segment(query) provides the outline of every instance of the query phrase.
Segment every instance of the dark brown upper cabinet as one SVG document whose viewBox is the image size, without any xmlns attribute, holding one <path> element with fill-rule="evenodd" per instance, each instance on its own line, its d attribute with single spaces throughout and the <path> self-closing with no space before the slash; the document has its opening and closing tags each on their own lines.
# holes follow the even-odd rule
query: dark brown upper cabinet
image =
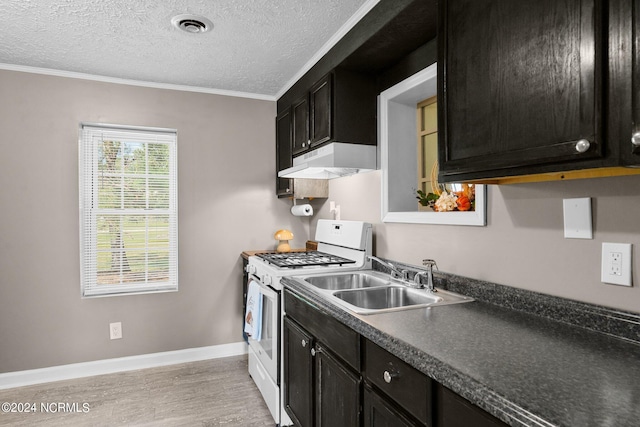
<svg viewBox="0 0 640 427">
<path fill-rule="evenodd" d="M 310 149 L 332 139 L 333 119 L 333 108 L 332 103 L 333 99 L 332 84 L 332 75 L 328 74 L 315 84 L 310 91 L 310 103 L 309 107 L 310 111 L 310 116 L 309 121 L 310 127 L 309 131 L 310 145 Z"/>
<path fill-rule="evenodd" d="M 292 166 L 292 144 L 291 109 L 288 109 L 277 115 L 276 120 L 276 194 L 280 197 L 284 197 L 293 195 L 293 179 L 277 177 L 277 172 Z"/>
<path fill-rule="evenodd" d="M 292 141 L 291 156 L 293 157 L 332 141 L 376 145 L 376 101 L 377 97 L 374 75 L 338 68 L 333 70 L 314 83 L 311 87 L 295 100 L 287 110 L 291 110 L 291 133 Z M 279 170 L 285 169 L 281 166 Z"/>
<path fill-rule="evenodd" d="M 608 97 L 610 114 L 607 121 L 608 137 L 616 141 L 620 141 L 620 157 L 622 166 L 636 166 L 640 164 L 640 18 L 640 2 L 636 0 L 610 0 L 608 9 L 609 33 L 608 45 L 610 52 L 608 60 Z"/>
<path fill-rule="evenodd" d="M 510 0 L 444 0 L 439 3 L 438 65 L 439 129 L 439 180 L 443 182 L 468 181 L 496 183 L 628 174 L 636 172 L 619 166 L 639 164 L 640 156 L 631 155 L 631 93 L 638 93 L 631 76 L 638 73 L 638 67 L 631 71 L 632 43 L 637 37 L 631 33 L 632 27 L 632 1 L 568 0 L 543 0 L 536 2 L 518 2 Z"/>
<path fill-rule="evenodd" d="M 319 81 L 313 85 L 309 92 L 294 102 L 291 108 L 293 112 L 292 120 L 293 144 L 293 148 L 292 152 L 293 156 L 297 155 L 330 140 L 332 136 L 332 74 L 328 74 Z"/>
<path fill-rule="evenodd" d="M 292 115 L 292 120 L 291 125 L 293 138 L 292 141 L 292 155 L 296 155 L 308 150 L 310 141 L 309 140 L 309 97 L 307 93 L 305 95 L 293 103 L 291 107 Z"/>
</svg>

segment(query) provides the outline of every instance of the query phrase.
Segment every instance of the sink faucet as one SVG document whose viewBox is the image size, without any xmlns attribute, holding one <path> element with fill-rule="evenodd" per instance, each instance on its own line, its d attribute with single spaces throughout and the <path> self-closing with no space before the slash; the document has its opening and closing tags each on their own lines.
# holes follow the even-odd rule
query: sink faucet
<svg viewBox="0 0 640 427">
<path fill-rule="evenodd" d="M 382 265 L 386 267 L 390 270 L 391 277 L 397 279 L 408 280 L 409 272 L 404 269 L 401 270 L 391 263 L 374 256 L 370 255 L 366 257 L 369 260 L 375 261 Z"/>
<path fill-rule="evenodd" d="M 421 288 L 426 287 L 421 283 L 420 278 L 426 275 L 427 279 L 426 289 L 431 292 L 436 292 L 433 281 L 433 266 L 437 269 L 437 265 L 435 261 L 431 259 L 423 259 L 423 266 L 427 267 L 428 270 L 417 273 L 414 277 L 415 286 Z"/>
</svg>

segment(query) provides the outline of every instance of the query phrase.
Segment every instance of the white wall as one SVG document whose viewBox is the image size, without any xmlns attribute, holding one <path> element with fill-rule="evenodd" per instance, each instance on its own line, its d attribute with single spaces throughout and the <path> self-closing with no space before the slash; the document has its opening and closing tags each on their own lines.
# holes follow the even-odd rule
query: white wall
<svg viewBox="0 0 640 427">
<path fill-rule="evenodd" d="M 342 219 L 364 220 L 374 223 L 375 251 L 379 256 L 419 266 L 424 258 L 434 258 L 443 271 L 501 284 L 640 313 L 640 279 L 638 257 L 640 250 L 640 176 L 636 176 L 501 186 L 488 186 L 487 227 L 380 223 L 380 171 L 330 180 L 330 199 L 341 206 Z M 634 243 L 633 264 L 634 287 L 629 288 L 600 283 L 600 255 L 602 242 Z M 592 197 L 594 240 L 564 239 L 562 198 Z M 331 218 L 327 202 L 318 208 L 316 218 Z"/>
<path fill-rule="evenodd" d="M 287 227 L 295 233 L 294 246 L 303 246 L 309 231 L 309 219 L 290 216 L 290 200 L 278 200 L 275 195 L 275 102 L 102 83 L 0 70 L 0 346 L 0 373 L 80 362 L 238 342 L 242 340 L 242 315 L 241 250 L 275 248 L 274 231 Z M 173 128 L 178 129 L 179 247 L 179 293 L 81 299 L 79 277 L 78 123 L 91 122 Z M 123 339 L 109 341 L 108 323 L 122 321 Z"/>
<path fill-rule="evenodd" d="M 389 212 L 408 212 L 417 210 L 416 195 L 418 174 L 416 153 L 417 125 L 417 118 L 415 105 L 406 105 L 389 101 L 389 132 L 390 136 L 388 158 L 388 167 L 391 175 L 389 181 Z"/>
</svg>

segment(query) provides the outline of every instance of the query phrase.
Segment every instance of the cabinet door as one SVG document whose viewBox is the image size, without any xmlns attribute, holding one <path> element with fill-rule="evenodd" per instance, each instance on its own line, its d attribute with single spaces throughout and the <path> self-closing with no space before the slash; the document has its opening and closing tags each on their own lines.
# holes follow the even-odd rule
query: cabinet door
<svg viewBox="0 0 640 427">
<path fill-rule="evenodd" d="M 311 147 L 316 146 L 328 141 L 332 138 L 333 124 L 333 114 L 332 103 L 333 99 L 332 82 L 332 75 L 328 74 L 314 85 L 310 91 L 310 137 Z"/>
<path fill-rule="evenodd" d="M 505 423 L 495 417 L 472 404 L 443 386 L 439 385 L 437 394 L 438 402 L 438 414 L 437 427 L 466 427 L 470 426 L 479 427 L 507 427 Z"/>
<path fill-rule="evenodd" d="M 633 20 L 631 25 L 632 31 L 632 56 L 633 60 L 631 70 L 631 78 L 627 80 L 631 81 L 632 104 L 632 119 L 633 123 L 632 134 L 632 143 L 631 147 L 626 139 L 625 141 L 624 148 L 627 153 L 631 150 L 631 155 L 625 159 L 625 164 L 634 166 L 640 164 L 640 1 L 634 0 L 633 2 L 629 1 L 625 2 L 622 8 L 624 13 L 631 9 L 633 13 L 629 13 Z M 620 55 L 627 50 L 619 49 Z"/>
<path fill-rule="evenodd" d="M 409 420 L 409 418 L 404 415 L 376 393 L 367 387 L 365 387 L 364 394 L 364 427 L 412 427 L 421 425 Z"/>
<path fill-rule="evenodd" d="M 306 95 L 295 102 L 294 102 L 291 108 L 292 114 L 292 153 L 294 156 L 308 149 L 309 147 L 309 107 L 308 96 Z"/>
<path fill-rule="evenodd" d="M 634 166 L 640 164 L 640 0 L 610 0 L 609 5 L 609 54 L 608 85 L 610 104 L 609 103 L 608 139 L 619 144 L 621 163 L 626 166 Z"/>
<path fill-rule="evenodd" d="M 276 194 L 279 196 L 288 196 L 293 194 L 293 180 L 288 178 L 277 178 L 277 172 L 292 166 L 292 141 L 291 118 L 290 108 L 277 116 L 276 121 Z"/>
<path fill-rule="evenodd" d="M 355 375 L 320 346 L 316 344 L 316 378 L 316 427 L 351 427 L 360 425 L 360 392 L 360 378 Z"/>
<path fill-rule="evenodd" d="M 285 408 L 290 417 L 300 427 L 313 427 L 313 359 L 311 352 L 313 345 L 312 337 L 301 328 L 289 319 L 285 317 L 283 330 L 284 348 L 284 397 Z"/>
<path fill-rule="evenodd" d="M 481 171 L 498 171 L 492 176 L 504 176 L 528 173 L 527 167 L 561 163 L 566 164 L 581 160 L 599 158 L 604 154 L 601 117 L 602 83 L 602 2 L 595 0 L 543 0 L 532 2 L 505 0 L 444 0 L 439 3 L 439 55 L 438 62 L 439 84 L 439 162 L 442 182 L 453 181 L 457 178 L 487 177 Z"/>
</svg>

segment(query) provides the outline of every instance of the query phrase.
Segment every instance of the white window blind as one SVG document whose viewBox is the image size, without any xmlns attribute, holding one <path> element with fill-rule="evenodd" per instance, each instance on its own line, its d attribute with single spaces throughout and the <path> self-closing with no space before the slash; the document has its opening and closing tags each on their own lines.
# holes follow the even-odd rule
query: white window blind
<svg viewBox="0 0 640 427">
<path fill-rule="evenodd" d="M 175 130 L 94 125 L 82 124 L 81 128 L 79 150 L 81 283 L 83 297 L 93 296 L 177 290 L 178 286 L 177 179 L 177 134 Z"/>
</svg>

